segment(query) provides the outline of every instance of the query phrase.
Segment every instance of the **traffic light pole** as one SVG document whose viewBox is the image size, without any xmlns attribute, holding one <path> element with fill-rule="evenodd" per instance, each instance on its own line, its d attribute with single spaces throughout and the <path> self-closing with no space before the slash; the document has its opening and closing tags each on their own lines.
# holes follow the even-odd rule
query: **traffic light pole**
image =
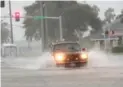
<svg viewBox="0 0 123 87">
<path fill-rule="evenodd" d="M 47 32 L 48 32 L 46 26 L 46 19 L 42 19 L 43 23 L 44 35 L 44 49 L 48 48 L 47 47 L 48 41 L 47 43 L 48 38 L 46 37 L 48 37 Z M 41 16 L 45 17 L 46 13 L 46 8 L 45 10 L 46 7 L 44 6 L 46 6 L 44 2 L 42 0 L 41 4 L 42 2 L 42 8 L 43 12 L 42 10 L 43 14 L 42 12 L 43 15 Z"/>
<path fill-rule="evenodd" d="M 11 43 L 13 44 L 14 43 L 13 36 L 13 28 L 12 23 L 12 19 L 11 14 L 12 16 L 11 7 L 11 1 L 9 0 L 9 12 L 10 18 L 10 22 L 11 34 Z"/>
<path fill-rule="evenodd" d="M 41 27 L 40 32 L 41 36 L 40 34 L 41 38 L 42 48 L 42 52 L 44 52 L 44 39 L 45 41 L 44 36 L 44 31 L 45 33 L 44 28 L 44 22 L 45 21 L 41 20 Z M 40 6 L 42 6 L 42 7 L 40 7 L 41 16 L 44 14 L 43 11 L 44 13 L 43 8 L 43 3 L 41 2 L 40 1 Z M 32 16 L 31 18 L 33 18 Z"/>
<path fill-rule="evenodd" d="M 63 35 L 62 22 L 62 16 L 59 16 L 59 23 L 60 35 L 60 40 L 63 40 Z"/>
<path fill-rule="evenodd" d="M 48 24 L 47 25 L 48 22 L 46 18 L 45 23 L 45 34 L 46 40 L 45 41 L 46 45 L 46 49 L 48 49 L 49 45 L 49 35 Z M 44 8 L 45 6 L 44 13 L 45 11 L 45 16 L 47 16 L 47 5 L 45 3 Z"/>
</svg>

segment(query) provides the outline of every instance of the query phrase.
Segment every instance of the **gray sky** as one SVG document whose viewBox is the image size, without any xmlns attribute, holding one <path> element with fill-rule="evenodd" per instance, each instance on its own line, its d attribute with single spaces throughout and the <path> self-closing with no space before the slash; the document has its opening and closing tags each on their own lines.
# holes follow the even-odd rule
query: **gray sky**
<svg viewBox="0 0 123 87">
<path fill-rule="evenodd" d="M 104 12 L 107 8 L 111 7 L 115 9 L 115 13 L 118 14 L 122 11 L 120 10 L 123 9 L 123 1 L 88 1 L 86 2 L 92 5 L 94 4 L 97 5 L 100 9 L 100 15 L 98 15 L 102 18 L 100 19 L 104 19 Z M 13 1 L 12 4 L 12 11 L 13 15 L 15 13 L 13 12 L 20 11 L 22 16 L 24 15 L 24 11 L 23 7 L 29 5 L 33 3 L 35 1 Z M 24 29 L 23 28 L 14 26 L 13 28 L 14 30 L 14 39 L 17 40 L 23 40 L 24 38 Z M 1 15 L 3 16 L 4 15 L 8 15 L 9 12 L 8 7 L 8 2 L 6 2 L 6 7 L 1 9 L 2 13 Z M 13 25 L 17 25 L 22 26 L 23 19 L 22 18 L 20 22 L 15 22 L 14 18 L 13 20 Z M 6 21 L 9 23 L 9 19 L 3 19 Z"/>
</svg>

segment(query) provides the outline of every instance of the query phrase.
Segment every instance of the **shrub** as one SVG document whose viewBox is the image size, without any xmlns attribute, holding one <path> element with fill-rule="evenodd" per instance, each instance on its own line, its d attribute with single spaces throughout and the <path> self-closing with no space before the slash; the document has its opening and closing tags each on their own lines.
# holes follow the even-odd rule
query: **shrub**
<svg viewBox="0 0 123 87">
<path fill-rule="evenodd" d="M 119 46 L 112 48 L 112 52 L 115 53 L 123 53 L 123 46 Z"/>
</svg>

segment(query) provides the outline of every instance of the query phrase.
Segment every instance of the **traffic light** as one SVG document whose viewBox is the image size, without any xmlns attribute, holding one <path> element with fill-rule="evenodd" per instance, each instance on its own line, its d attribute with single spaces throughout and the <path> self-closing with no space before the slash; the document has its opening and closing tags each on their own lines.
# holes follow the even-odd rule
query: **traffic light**
<svg viewBox="0 0 123 87">
<path fill-rule="evenodd" d="M 20 21 L 20 13 L 19 12 L 15 12 L 15 21 Z"/>
<path fill-rule="evenodd" d="M 111 30 L 113 31 L 110 31 L 106 30 L 105 33 L 105 35 L 114 35 L 115 33 L 115 31 Z"/>
<path fill-rule="evenodd" d="M 113 35 L 116 33 L 112 30 L 111 33 Z"/>
<path fill-rule="evenodd" d="M 2 0 L 0 3 L 1 8 L 4 8 L 5 6 L 5 2 L 6 1 Z"/>
</svg>

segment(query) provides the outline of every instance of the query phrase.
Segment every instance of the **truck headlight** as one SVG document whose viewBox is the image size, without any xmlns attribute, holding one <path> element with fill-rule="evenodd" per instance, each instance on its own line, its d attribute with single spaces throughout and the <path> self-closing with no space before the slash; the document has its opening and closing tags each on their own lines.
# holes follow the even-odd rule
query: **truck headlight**
<svg viewBox="0 0 123 87">
<path fill-rule="evenodd" d="M 81 58 L 83 59 L 87 59 L 88 57 L 88 55 L 86 53 L 82 53 L 84 54 L 81 54 Z"/>
<path fill-rule="evenodd" d="M 64 60 L 64 54 L 60 53 L 56 54 L 55 53 L 55 57 L 56 61 L 59 61 L 60 62 Z"/>
</svg>

